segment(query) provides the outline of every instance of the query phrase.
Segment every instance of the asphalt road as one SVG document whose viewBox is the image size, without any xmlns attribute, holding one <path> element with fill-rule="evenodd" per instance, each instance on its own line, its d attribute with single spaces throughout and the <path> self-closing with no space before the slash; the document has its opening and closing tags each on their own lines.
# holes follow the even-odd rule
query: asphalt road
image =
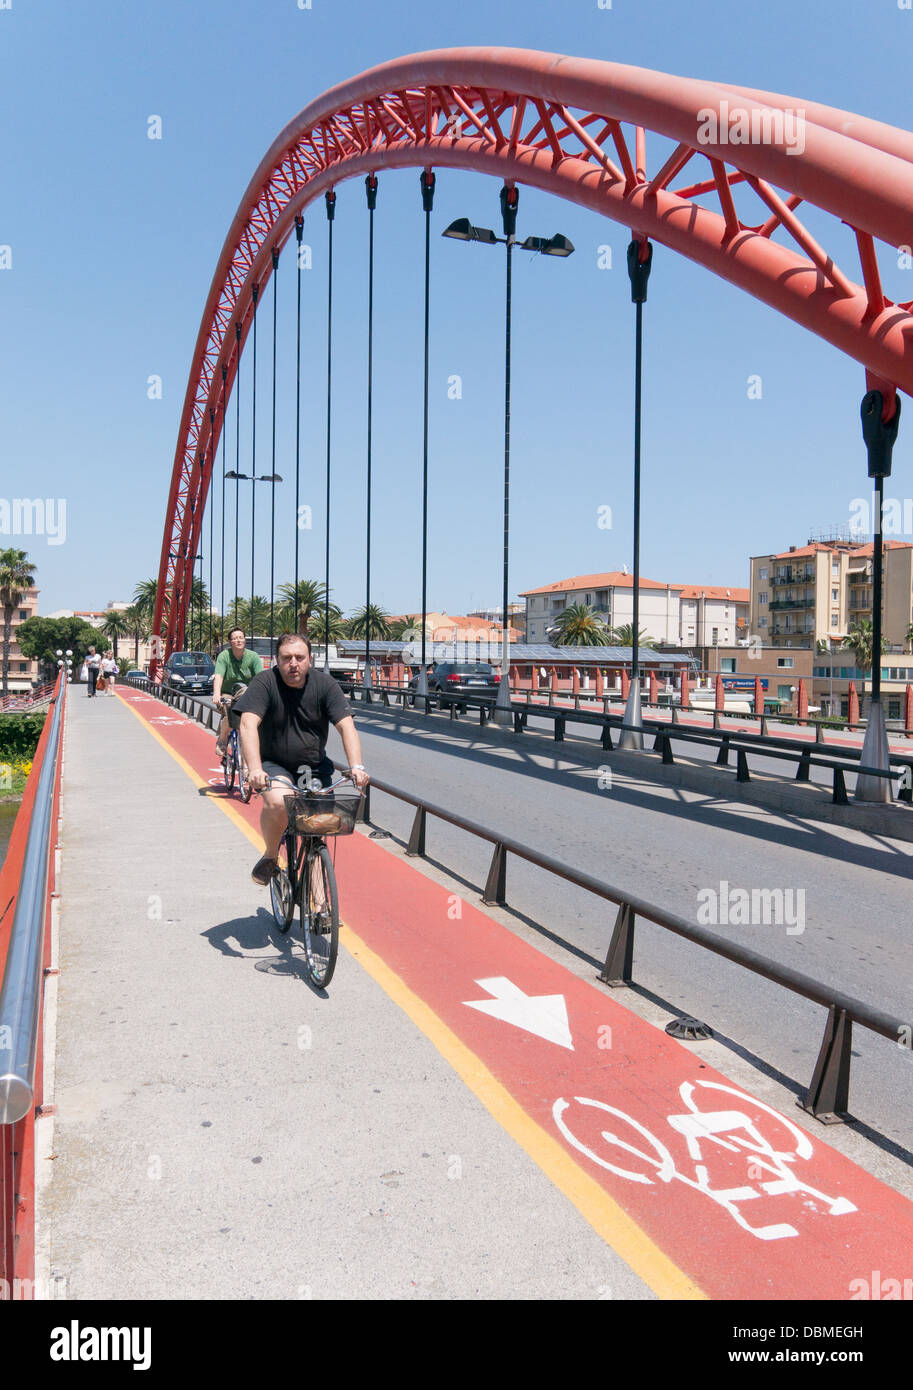
<svg viewBox="0 0 913 1390">
<path fill-rule="evenodd" d="M 691 920 L 701 920 L 719 934 L 906 1020 L 913 1019 L 909 964 L 913 846 L 675 787 L 600 775 L 591 754 L 575 760 L 574 749 L 477 728 L 356 707 L 366 766 L 374 776 L 457 812 Z M 823 1009 L 643 920 L 637 926 L 634 963 L 637 984 L 678 1011 L 699 1017 L 735 1046 L 788 1078 L 798 1094 L 810 1081 L 826 1018 Z M 570 942 L 579 971 L 592 977 L 592 964 L 603 959 L 616 913 L 612 906 L 512 856 L 507 869 L 508 901 L 522 919 L 516 925 L 551 952 L 549 933 Z M 854 1115 L 904 1149 L 913 1148 L 913 1052 L 857 1027 L 854 1036 L 850 1106 Z M 429 820 L 427 846 L 433 859 L 478 886 L 485 882 L 491 847 L 440 820 Z M 785 889 L 781 924 L 733 925 L 706 919 L 728 894 L 732 890 Z M 372 819 L 405 841 L 413 813 L 402 803 L 378 793 L 372 803 Z"/>
</svg>

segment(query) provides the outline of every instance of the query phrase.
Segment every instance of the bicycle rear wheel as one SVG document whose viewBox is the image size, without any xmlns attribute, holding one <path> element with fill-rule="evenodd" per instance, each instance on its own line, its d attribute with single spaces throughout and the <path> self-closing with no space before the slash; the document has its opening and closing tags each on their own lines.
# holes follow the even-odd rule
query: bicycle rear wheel
<svg viewBox="0 0 913 1390">
<path fill-rule="evenodd" d="M 302 934 L 309 976 L 316 986 L 325 987 L 330 981 L 334 972 L 338 949 L 338 896 L 334 870 L 329 850 L 322 841 L 308 847 L 299 884 L 298 899 Z"/>
</svg>

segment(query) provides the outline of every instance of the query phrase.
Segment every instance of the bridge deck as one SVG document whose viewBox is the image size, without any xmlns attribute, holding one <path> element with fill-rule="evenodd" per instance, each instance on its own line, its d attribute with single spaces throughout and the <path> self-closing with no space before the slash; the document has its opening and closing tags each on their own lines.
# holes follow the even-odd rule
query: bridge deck
<svg viewBox="0 0 913 1390">
<path fill-rule="evenodd" d="M 776 1117 L 711 1066 L 478 910 L 361 834 L 338 845 L 346 950 L 326 999 L 305 984 L 298 941 L 275 933 L 265 891 L 251 884 L 247 870 L 258 855 L 256 813 L 221 794 L 211 734 L 132 690 L 119 700 L 71 701 L 66 754 L 54 1158 L 41 1194 L 39 1244 L 49 1269 L 75 1298 L 376 1298 L 849 1297 L 852 1278 L 871 1269 L 902 1271 L 913 1230 L 913 1205 L 823 1142 Z"/>
</svg>

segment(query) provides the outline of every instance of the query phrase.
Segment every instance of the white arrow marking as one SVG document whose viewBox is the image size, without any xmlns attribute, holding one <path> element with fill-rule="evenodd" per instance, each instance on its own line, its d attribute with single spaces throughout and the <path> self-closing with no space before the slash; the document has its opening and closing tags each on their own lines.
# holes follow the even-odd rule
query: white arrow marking
<svg viewBox="0 0 913 1390">
<path fill-rule="evenodd" d="M 476 980 L 478 985 L 495 997 L 491 1000 L 479 1001 L 462 1001 L 468 1006 L 518 1027 L 570 1050 L 574 1049 L 568 1022 L 566 1003 L 563 995 L 527 996 L 505 976 Z"/>
</svg>

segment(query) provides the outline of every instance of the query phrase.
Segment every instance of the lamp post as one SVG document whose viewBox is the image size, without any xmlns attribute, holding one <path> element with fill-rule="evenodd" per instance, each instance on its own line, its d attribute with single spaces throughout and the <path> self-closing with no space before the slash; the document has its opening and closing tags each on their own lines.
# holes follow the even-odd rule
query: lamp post
<svg viewBox="0 0 913 1390">
<path fill-rule="evenodd" d="M 250 636 L 252 641 L 254 634 L 253 630 L 254 620 L 254 602 L 255 592 L 254 581 L 255 549 L 255 492 L 254 488 L 256 481 L 273 483 L 284 481 L 279 474 L 256 475 L 248 475 L 234 469 L 225 474 L 226 479 L 234 479 L 238 483 L 243 480 L 252 482 L 252 517 L 251 540 L 251 584 L 250 621 Z M 237 511 L 236 513 L 236 563 L 237 561 Z M 273 562 L 271 555 L 271 567 Z"/>
<path fill-rule="evenodd" d="M 509 585 L 509 510 L 511 349 L 512 275 L 512 251 L 516 244 L 521 249 L 551 256 L 566 257 L 574 252 L 573 244 L 561 234 L 546 238 L 530 236 L 522 243 L 517 242 L 515 233 L 519 196 L 518 188 L 505 184 L 500 191 L 500 198 L 504 237 L 499 239 L 492 230 L 473 226 L 467 218 L 456 219 L 443 231 L 443 236 L 463 241 L 478 242 L 485 245 L 504 244 L 506 248 L 505 377 L 503 549 L 502 602 L 502 645 L 501 674 L 494 714 L 495 722 L 505 724 L 511 723 L 511 695 L 509 677 L 509 624 L 508 607 Z"/>
</svg>

